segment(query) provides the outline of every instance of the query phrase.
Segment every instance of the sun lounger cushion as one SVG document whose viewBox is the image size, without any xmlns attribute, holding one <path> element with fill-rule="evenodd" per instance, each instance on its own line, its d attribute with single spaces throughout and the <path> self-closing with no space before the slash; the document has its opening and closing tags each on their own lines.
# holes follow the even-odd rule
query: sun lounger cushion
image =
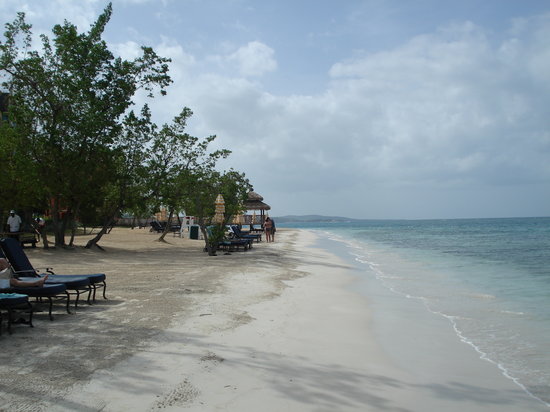
<svg viewBox="0 0 550 412">
<path fill-rule="evenodd" d="M 56 284 L 61 283 L 65 284 L 68 289 L 74 289 L 83 288 L 90 285 L 90 280 L 87 276 L 57 275 L 51 275 L 51 273 L 45 283 L 48 284 Z"/>
<path fill-rule="evenodd" d="M 26 295 L 30 297 L 49 297 L 59 295 L 65 293 L 67 287 L 63 284 L 50 284 L 46 283 L 41 287 L 11 287 L 3 290 L 14 293 Z M 19 280 L 27 280 L 35 281 L 37 278 L 23 278 Z"/>
<path fill-rule="evenodd" d="M 28 295 L 24 294 L 14 293 L 0 293 L 0 307 L 8 308 L 15 307 L 24 304 L 28 304 Z"/>
</svg>

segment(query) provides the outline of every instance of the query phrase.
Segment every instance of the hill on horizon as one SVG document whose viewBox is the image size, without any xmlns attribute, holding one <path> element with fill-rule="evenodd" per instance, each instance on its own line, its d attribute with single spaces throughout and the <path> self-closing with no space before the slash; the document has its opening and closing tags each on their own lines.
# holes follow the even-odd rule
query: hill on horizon
<svg viewBox="0 0 550 412">
<path fill-rule="evenodd" d="M 278 223 L 304 222 L 346 222 L 353 221 L 358 219 L 336 216 L 311 215 L 285 215 L 287 216 L 272 217 Z"/>
</svg>

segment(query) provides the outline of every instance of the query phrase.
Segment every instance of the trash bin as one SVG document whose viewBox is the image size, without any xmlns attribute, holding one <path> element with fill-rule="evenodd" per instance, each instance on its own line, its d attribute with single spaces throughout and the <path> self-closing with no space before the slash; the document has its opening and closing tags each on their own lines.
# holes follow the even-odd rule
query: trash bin
<svg viewBox="0 0 550 412">
<path fill-rule="evenodd" d="M 191 226 L 190 227 L 190 239 L 198 240 L 199 238 L 199 226 L 197 225 L 193 225 Z"/>
</svg>

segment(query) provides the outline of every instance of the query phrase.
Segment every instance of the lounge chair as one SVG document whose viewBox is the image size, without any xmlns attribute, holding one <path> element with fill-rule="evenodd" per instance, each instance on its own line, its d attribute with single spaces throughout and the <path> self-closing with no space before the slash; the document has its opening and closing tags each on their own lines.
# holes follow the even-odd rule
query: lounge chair
<svg viewBox="0 0 550 412">
<path fill-rule="evenodd" d="M 150 223 L 151 227 L 150 231 L 155 231 L 158 233 L 162 233 L 164 230 L 164 225 L 157 221 L 153 221 Z"/>
<path fill-rule="evenodd" d="M 155 232 L 160 233 L 164 232 L 165 228 L 166 228 L 167 222 L 163 222 L 153 221 L 151 223 L 151 227 L 150 231 L 157 231 Z M 181 228 L 181 225 L 177 224 L 171 224 L 169 230 L 174 233 L 179 232 Z"/>
<path fill-rule="evenodd" d="M 32 321 L 33 313 L 33 307 L 29 301 L 28 296 L 23 294 L 9 293 L 0 293 L 0 335 L 1 333 L 2 315 L 2 311 L 5 311 L 7 314 L 7 329 L 10 335 L 12 333 L 11 326 L 14 322 L 14 314 L 20 311 L 24 311 L 29 313 L 29 320 L 21 323 L 29 324 L 30 327 L 33 327 Z"/>
<path fill-rule="evenodd" d="M 255 240 L 258 242 L 262 241 L 261 240 L 261 234 L 244 234 L 237 225 L 231 225 L 230 228 L 231 233 L 238 239 L 246 239 Z"/>
<path fill-rule="evenodd" d="M 217 250 L 221 250 L 232 251 L 239 250 L 241 247 L 245 252 L 252 247 L 251 242 L 252 244 L 252 239 L 245 239 L 229 238 L 225 237 L 224 239 L 218 242 L 215 246 Z M 212 236 L 212 227 L 208 226 L 206 229 L 209 237 Z M 207 251 L 207 248 L 205 246 L 204 251 Z"/>
<path fill-rule="evenodd" d="M 8 282 L 8 287 L 4 288 L 0 288 L 0 293 L 17 294 L 27 295 L 28 297 L 32 297 L 41 302 L 45 299 L 49 302 L 49 316 L 50 320 L 53 320 L 52 311 L 54 299 L 59 300 L 66 299 L 66 307 L 67 313 L 71 313 L 69 308 L 70 296 L 67 292 L 67 287 L 63 284 L 45 284 L 41 287 L 11 287 Z M 36 281 L 35 277 L 30 278 L 19 278 L 19 280 L 26 281 Z M 1 247 L 0 249 L 0 258 L 6 258 Z"/>
<path fill-rule="evenodd" d="M 49 275 L 46 284 L 65 284 L 68 294 L 76 295 L 75 304 L 75 308 L 77 307 L 81 293 L 88 292 L 88 303 L 91 303 L 91 299 L 95 300 L 96 292 L 97 288 L 103 288 L 103 296 L 106 300 L 105 291 L 106 289 L 105 274 L 61 275 L 55 274 L 51 268 L 47 268 L 46 271 Z M 32 265 L 20 245 L 14 239 L 6 238 L 0 240 L 0 246 L 12 266 L 15 275 L 19 277 L 29 277 L 34 278 L 46 275 L 40 274 Z"/>
<path fill-rule="evenodd" d="M 41 287 L 12 287 L 4 289 L 0 289 L 0 293 L 13 293 L 26 295 L 30 298 L 36 298 L 37 301 L 47 300 L 48 304 L 48 313 L 50 320 L 53 320 L 52 312 L 54 299 L 57 300 L 66 300 L 66 310 L 70 315 L 70 295 L 67 291 L 67 286 L 64 284 L 50 284 L 46 283 Z M 18 278 L 23 281 L 28 281 L 37 280 L 34 276 L 33 278 Z"/>
<path fill-rule="evenodd" d="M 263 227 L 260 225 L 256 226 L 252 224 L 250 225 L 249 234 L 259 234 L 263 233 Z"/>
<path fill-rule="evenodd" d="M 246 239 L 225 239 L 227 240 L 220 241 L 218 244 L 218 249 L 225 250 L 230 252 L 232 251 L 239 250 L 239 248 L 243 248 L 243 251 L 246 251 L 252 247 L 251 245 L 251 241 Z"/>
</svg>

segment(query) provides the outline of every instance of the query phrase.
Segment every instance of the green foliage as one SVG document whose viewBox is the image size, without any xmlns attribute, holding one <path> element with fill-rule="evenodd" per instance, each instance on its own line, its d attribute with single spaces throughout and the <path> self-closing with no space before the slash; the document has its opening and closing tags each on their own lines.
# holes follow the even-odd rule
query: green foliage
<svg viewBox="0 0 550 412">
<path fill-rule="evenodd" d="M 169 59 L 159 57 L 151 47 L 142 47 L 140 56 L 130 61 L 115 57 L 101 37 L 113 13 L 110 3 L 87 32 L 79 33 L 76 26 L 66 21 L 53 27 L 52 36 L 40 35 L 39 50 L 33 49 L 31 26 L 25 22 L 25 14 L 19 13 L 14 21 L 5 25 L 4 39 L 0 43 L 0 72 L 1 86 L 10 93 L 9 122 L 0 122 L 0 159 L 3 169 L 0 179 L 0 187 L 5 195 L 0 200 L 0 211 L 11 209 L 44 211 L 49 208 L 52 215 L 51 225 L 57 246 L 65 246 L 65 232 L 75 226 L 76 219 L 85 224 L 103 225 L 103 229 L 87 246 L 94 246 L 121 211 L 128 211 L 139 216 L 148 215 L 164 206 L 172 213 L 184 210 L 191 215 L 197 216 L 203 229 L 209 224 L 214 212 L 214 201 L 218 193 L 223 193 L 226 204 L 226 220 L 241 212 L 242 203 L 251 187 L 244 175 L 236 171 L 220 172 L 216 170 L 216 163 L 230 154 L 229 150 L 209 150 L 216 135 L 201 139 L 190 135 L 185 130 L 192 111 L 186 107 L 171 122 L 159 128 L 152 122 L 149 108 L 145 105 L 139 114 L 130 111 L 135 93 L 142 88 L 152 97 L 155 90 L 165 95 L 165 89 L 171 82 L 168 72 Z"/>
<path fill-rule="evenodd" d="M 154 134 L 151 153 L 148 164 L 149 179 L 150 183 L 149 187 L 152 195 L 153 201 L 158 210 L 161 205 L 167 207 L 171 214 L 183 210 L 190 214 L 188 210 L 189 205 L 188 196 L 192 187 L 201 187 L 196 179 L 204 175 L 205 171 L 213 170 L 218 160 L 226 157 L 230 154 L 230 150 L 209 151 L 209 145 L 215 140 L 217 136 L 209 136 L 203 139 L 189 135 L 185 130 L 189 119 L 193 113 L 189 108 L 184 108 L 179 115 L 174 118 L 172 123 L 163 125 L 159 132 Z"/>
<path fill-rule="evenodd" d="M 0 174 L 0 186 L 3 196 L 0 197 L 0 211 L 7 211 L 11 209 L 15 209 L 20 210 L 25 209 L 42 210 L 45 204 L 40 200 L 44 198 L 43 188 L 40 182 L 40 171 L 33 162 L 27 162 L 27 153 L 24 146 L 22 137 L 17 130 L 6 122 L 0 122 L 0 165 L 2 165 L 2 171 Z"/>
<path fill-rule="evenodd" d="M 191 179 L 194 184 L 187 186 L 184 205 L 187 213 L 195 217 L 197 222 L 201 228 L 209 254 L 213 254 L 212 245 L 217 243 L 217 241 L 209 242 L 209 234 L 206 229 L 215 213 L 215 201 L 218 194 L 223 194 L 225 203 L 225 223 L 229 222 L 234 215 L 242 212 L 243 203 L 252 187 L 243 174 L 232 170 L 221 173 L 212 168 L 199 170 L 194 172 Z M 226 227 L 223 223 L 222 227 Z"/>
<path fill-rule="evenodd" d="M 207 233 L 208 235 L 207 240 L 208 244 L 208 248 L 207 248 L 211 256 L 216 252 L 218 243 L 224 240 L 226 229 L 225 231 L 225 226 L 221 224 L 216 224 L 218 225 L 213 225 L 208 227 Z"/>
<path fill-rule="evenodd" d="M 41 35 L 41 51 L 31 50 L 31 26 L 26 23 L 23 13 L 19 13 L 14 22 L 6 24 L 5 41 L 0 43 L 0 71 L 3 75 L 3 87 L 10 92 L 10 119 L 17 128 L 24 157 L 40 174 L 40 186 L 44 189 L 43 200 L 54 199 L 54 225 L 56 229 L 56 244 L 64 245 L 64 230 L 68 222 L 59 222 L 57 213 L 63 208 L 68 219 L 74 218 L 84 203 L 90 207 L 99 200 L 93 193 L 113 184 L 113 177 L 118 178 L 117 170 L 120 166 L 120 149 L 116 141 L 123 127 L 121 117 L 133 103 L 132 98 L 138 89 L 144 89 L 151 95 L 155 88 L 164 89 L 171 81 L 167 73 L 169 59 L 159 57 L 151 48 L 143 47 L 141 56 L 131 61 L 115 58 L 101 37 L 112 13 L 110 3 L 87 33 L 78 33 L 76 26 L 66 21 L 53 27 L 53 41 L 47 35 Z"/>
<path fill-rule="evenodd" d="M 252 191 L 252 186 L 244 174 L 231 169 L 220 175 L 218 184 L 219 192 L 223 195 L 225 203 L 225 219 L 226 223 L 231 221 L 233 217 L 242 213 L 243 213 L 243 203 L 247 198 L 248 192 Z"/>
</svg>

